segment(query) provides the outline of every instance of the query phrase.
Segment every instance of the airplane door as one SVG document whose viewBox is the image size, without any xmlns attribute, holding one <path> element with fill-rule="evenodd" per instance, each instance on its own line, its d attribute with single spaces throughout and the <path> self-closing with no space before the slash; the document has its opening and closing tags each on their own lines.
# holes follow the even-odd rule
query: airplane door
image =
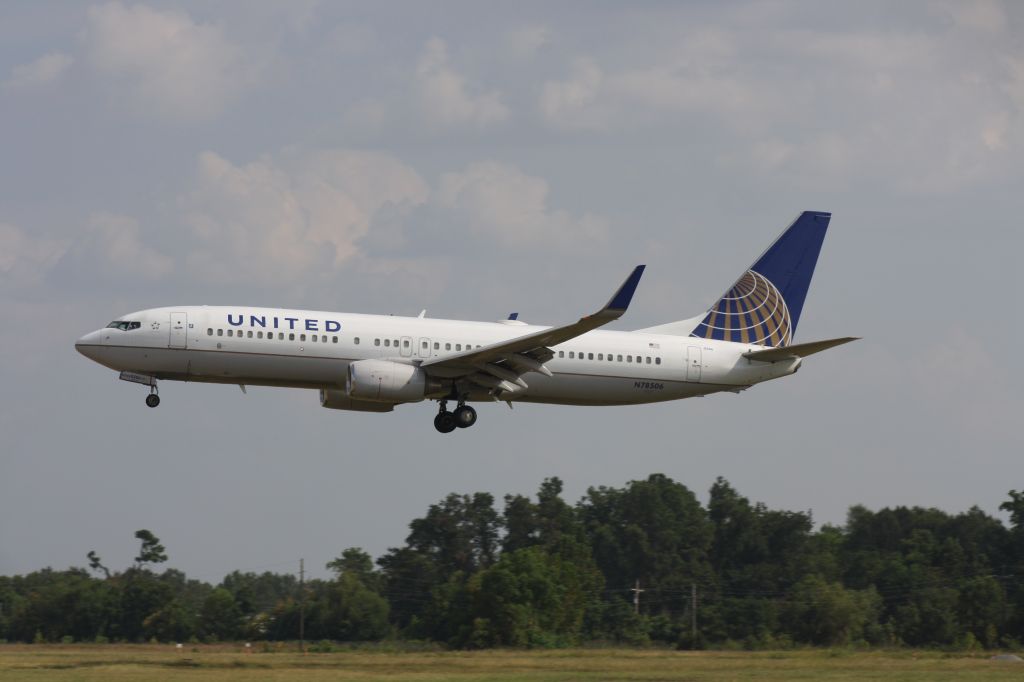
<svg viewBox="0 0 1024 682">
<path fill-rule="evenodd" d="M 402 337 L 401 340 L 400 355 L 406 357 L 410 357 L 413 353 L 413 349 L 412 345 L 413 341 L 411 337 Z"/>
<path fill-rule="evenodd" d="M 687 350 L 687 361 L 686 380 L 692 382 L 700 382 L 701 378 L 701 347 L 689 346 Z"/>
<path fill-rule="evenodd" d="M 428 338 L 422 337 L 419 339 L 418 354 L 420 357 L 425 359 L 431 357 L 430 344 L 430 339 Z"/>
<path fill-rule="evenodd" d="M 171 312 L 170 317 L 169 348 L 177 348 L 184 349 L 187 345 L 187 314 L 183 312 Z"/>
</svg>

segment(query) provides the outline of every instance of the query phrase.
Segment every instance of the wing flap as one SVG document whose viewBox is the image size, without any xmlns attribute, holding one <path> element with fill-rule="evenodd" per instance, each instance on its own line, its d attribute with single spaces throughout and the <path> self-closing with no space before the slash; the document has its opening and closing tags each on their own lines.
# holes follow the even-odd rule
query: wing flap
<svg viewBox="0 0 1024 682">
<path fill-rule="evenodd" d="M 743 357 L 760 362 L 773 362 L 797 358 L 802 358 L 841 345 L 857 340 L 861 337 L 844 337 L 792 345 L 748 352 L 743 354 Z"/>
</svg>

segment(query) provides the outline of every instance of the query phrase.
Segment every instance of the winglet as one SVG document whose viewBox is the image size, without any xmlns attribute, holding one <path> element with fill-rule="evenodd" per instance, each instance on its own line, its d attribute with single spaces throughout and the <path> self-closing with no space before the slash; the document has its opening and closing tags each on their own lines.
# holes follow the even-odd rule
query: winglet
<svg viewBox="0 0 1024 682">
<path fill-rule="evenodd" d="M 628 307 L 635 292 L 645 268 L 645 265 L 638 265 L 606 305 L 602 311 L 623 313 Z"/>
<path fill-rule="evenodd" d="M 517 312 L 514 312 L 510 313 L 507 319 L 511 321 L 516 321 L 518 318 L 519 313 Z"/>
</svg>

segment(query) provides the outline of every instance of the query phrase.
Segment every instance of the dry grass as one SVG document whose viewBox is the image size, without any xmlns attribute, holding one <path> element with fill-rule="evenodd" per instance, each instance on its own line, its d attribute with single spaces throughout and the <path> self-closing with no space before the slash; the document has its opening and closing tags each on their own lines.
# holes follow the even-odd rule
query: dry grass
<svg viewBox="0 0 1024 682">
<path fill-rule="evenodd" d="M 98 680 L 214 680 L 220 682 L 236 680 L 456 680 L 460 681 L 669 680 L 696 682 L 727 680 L 789 681 L 870 680 L 926 682 L 1024 679 L 1024 663 L 990 661 L 987 655 L 948 654 L 915 651 L 859 652 L 814 650 L 789 652 L 688 652 L 624 649 L 580 649 L 541 651 L 419 652 L 353 651 L 299 654 L 294 652 L 246 653 L 242 647 L 231 645 L 186 647 L 180 651 L 169 645 L 0 645 L 0 681 Z"/>
</svg>

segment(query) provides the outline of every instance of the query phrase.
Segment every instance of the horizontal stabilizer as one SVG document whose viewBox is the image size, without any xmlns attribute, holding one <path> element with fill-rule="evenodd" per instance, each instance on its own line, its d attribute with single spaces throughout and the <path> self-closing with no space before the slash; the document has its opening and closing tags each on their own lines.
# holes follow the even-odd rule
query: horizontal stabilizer
<svg viewBox="0 0 1024 682">
<path fill-rule="evenodd" d="M 762 350 L 751 351 L 743 354 L 743 357 L 760 362 L 772 362 L 805 357 L 841 345 L 857 340 L 860 337 L 844 337 L 831 339 Z"/>
</svg>

